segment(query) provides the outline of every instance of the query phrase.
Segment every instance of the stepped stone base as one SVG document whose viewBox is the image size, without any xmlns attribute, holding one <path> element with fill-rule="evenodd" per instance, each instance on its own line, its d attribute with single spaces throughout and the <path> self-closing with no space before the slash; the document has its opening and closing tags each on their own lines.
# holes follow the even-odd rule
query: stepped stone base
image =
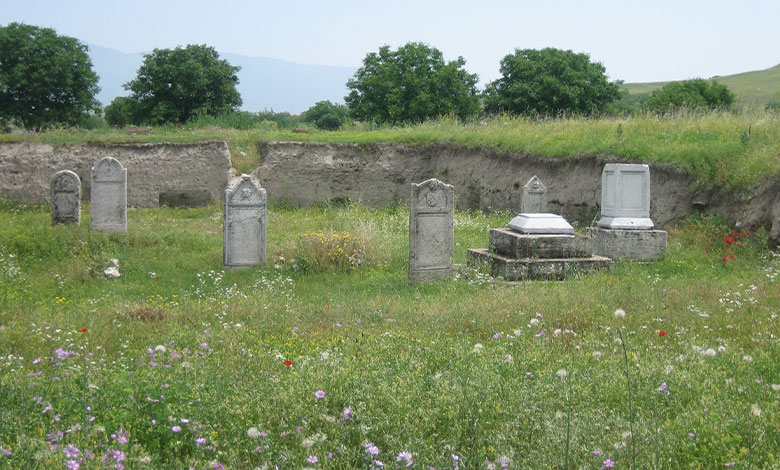
<svg viewBox="0 0 780 470">
<path fill-rule="evenodd" d="M 553 234 L 521 234 L 505 228 L 498 228 L 489 230 L 489 243 L 493 251 L 511 258 L 555 258 L 588 257 L 592 254 L 592 245 L 590 240 L 573 235 Z"/>
<path fill-rule="evenodd" d="M 590 227 L 587 234 L 592 240 L 593 253 L 615 260 L 623 258 L 639 261 L 653 261 L 663 256 L 667 247 L 667 232 L 659 230 L 628 230 L 606 229 L 598 227 Z"/>
<path fill-rule="evenodd" d="M 500 254 L 492 253 L 487 249 L 469 249 L 467 255 L 467 265 L 472 266 L 488 266 L 492 276 L 500 276 L 509 281 L 532 280 L 562 280 L 580 275 L 593 273 L 599 270 L 611 269 L 612 261 L 608 258 L 599 256 L 560 258 L 511 258 Z"/>
</svg>

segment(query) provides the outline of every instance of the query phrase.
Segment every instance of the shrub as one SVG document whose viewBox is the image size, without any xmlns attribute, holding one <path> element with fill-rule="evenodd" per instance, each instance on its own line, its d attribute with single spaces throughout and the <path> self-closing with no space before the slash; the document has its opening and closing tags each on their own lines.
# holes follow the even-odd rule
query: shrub
<svg viewBox="0 0 780 470">
<path fill-rule="evenodd" d="M 671 82 L 659 90 L 655 90 L 650 97 L 644 104 L 645 109 L 654 112 L 663 114 L 683 109 L 727 109 L 735 102 L 734 94 L 724 85 L 720 84 L 715 81 L 711 82 L 701 79 L 694 79 L 680 82 Z"/>
</svg>

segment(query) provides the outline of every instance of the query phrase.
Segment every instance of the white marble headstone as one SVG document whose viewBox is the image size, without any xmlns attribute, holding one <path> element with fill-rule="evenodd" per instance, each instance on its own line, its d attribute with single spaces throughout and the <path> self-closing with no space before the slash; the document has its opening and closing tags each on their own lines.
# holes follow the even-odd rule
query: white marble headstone
<svg viewBox="0 0 780 470">
<path fill-rule="evenodd" d="M 80 179 L 76 173 L 68 170 L 63 170 L 56 173 L 53 178 L 51 184 L 51 205 L 52 223 L 71 224 L 79 225 L 81 209 L 80 205 L 81 193 L 81 184 Z"/>
<path fill-rule="evenodd" d="M 90 195 L 91 207 L 91 218 L 90 229 L 106 232 L 126 232 L 127 228 L 127 171 L 118 160 L 111 157 L 104 157 L 91 169 L 91 191 Z"/>
<path fill-rule="evenodd" d="M 533 176 L 522 189 L 521 213 L 547 213 L 547 189 L 546 187 L 537 176 Z"/>
<path fill-rule="evenodd" d="M 454 242 L 454 186 L 446 184 L 436 179 L 430 179 L 418 184 L 412 184 L 410 203 L 410 220 L 409 235 L 410 239 L 409 266 L 409 282 L 413 283 L 440 279 L 451 275 L 453 271 L 452 261 Z"/>
<path fill-rule="evenodd" d="M 602 175 L 601 218 L 598 223 L 599 227 L 610 229 L 651 229 L 654 225 L 650 217 L 650 177 L 649 166 L 644 164 L 606 164 L 603 170 Z"/>
<path fill-rule="evenodd" d="M 515 232 L 526 234 L 561 234 L 574 235 L 574 228 L 564 219 L 559 215 L 547 213 L 520 213 L 510 221 L 509 226 Z"/>
<path fill-rule="evenodd" d="M 225 191 L 224 229 L 223 248 L 223 262 L 226 267 L 239 267 L 261 265 L 266 262 L 266 233 L 267 229 L 266 206 L 266 190 L 262 188 L 248 175 L 242 174 L 239 182 L 233 187 Z"/>
</svg>

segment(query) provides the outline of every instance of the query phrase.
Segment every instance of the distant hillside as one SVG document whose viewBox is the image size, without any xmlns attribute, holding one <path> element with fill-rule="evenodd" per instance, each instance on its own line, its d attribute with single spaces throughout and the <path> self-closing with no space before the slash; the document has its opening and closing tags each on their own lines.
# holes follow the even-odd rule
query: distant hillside
<svg viewBox="0 0 780 470">
<path fill-rule="evenodd" d="M 306 110 L 318 101 L 327 100 L 340 104 L 347 93 L 346 82 L 356 71 L 357 67 L 339 67 L 298 64 L 275 59 L 259 57 L 250 57 L 220 52 L 220 57 L 237 66 L 241 66 L 238 89 L 243 101 L 242 109 L 250 111 L 269 111 L 299 113 Z M 122 85 L 135 77 L 139 68 L 143 61 L 143 53 L 129 54 L 95 45 L 88 44 L 94 70 L 98 74 L 101 91 L 96 97 L 105 107 L 116 97 L 129 95 Z"/>
<path fill-rule="evenodd" d="M 763 107 L 772 100 L 780 100 L 780 64 L 764 70 L 748 72 L 733 75 L 714 77 L 710 77 L 727 86 L 736 95 L 739 102 L 748 107 Z M 653 90 L 661 88 L 669 82 L 653 82 L 651 83 L 629 83 L 621 85 L 621 89 L 629 92 L 631 101 L 638 100 L 651 94 Z"/>
</svg>

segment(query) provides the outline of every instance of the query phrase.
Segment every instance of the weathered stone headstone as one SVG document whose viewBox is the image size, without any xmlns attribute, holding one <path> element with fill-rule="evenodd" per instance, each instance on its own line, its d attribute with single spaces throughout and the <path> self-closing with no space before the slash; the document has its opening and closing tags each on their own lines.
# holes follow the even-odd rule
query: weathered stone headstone
<svg viewBox="0 0 780 470">
<path fill-rule="evenodd" d="M 267 229 L 266 206 L 267 199 L 266 190 L 262 188 L 248 175 L 242 174 L 239 182 L 232 188 L 226 189 L 225 194 L 223 256 L 224 267 L 244 267 L 264 264 L 266 260 L 266 233 Z"/>
<path fill-rule="evenodd" d="M 602 205 L 601 210 L 602 218 L 598 221 L 598 226 L 589 228 L 588 233 L 592 241 L 594 253 L 614 260 L 624 258 L 640 261 L 652 261 L 662 256 L 667 246 L 667 232 L 653 229 L 654 224 L 650 218 L 650 174 L 648 165 L 634 164 L 606 164 L 602 173 Z"/>
<path fill-rule="evenodd" d="M 648 165 L 640 164 L 606 164 L 603 170 L 602 175 L 601 218 L 598 223 L 599 227 L 609 229 L 642 230 L 651 229 L 654 225 L 650 217 L 650 174 Z"/>
<path fill-rule="evenodd" d="M 80 225 L 80 220 L 81 208 L 80 204 L 81 194 L 81 184 L 79 176 L 74 172 L 67 170 L 63 170 L 56 173 L 52 180 L 50 189 L 52 222 L 56 224 L 60 223 L 65 224 L 71 224 Z"/>
<path fill-rule="evenodd" d="M 409 265 L 409 283 L 415 283 L 436 280 L 450 276 L 453 271 L 452 261 L 454 242 L 454 186 L 446 184 L 436 179 L 430 179 L 418 184 L 411 185 L 409 238 L 410 242 Z"/>
<path fill-rule="evenodd" d="M 547 189 L 546 187 L 537 176 L 533 176 L 522 189 L 521 206 L 520 213 L 547 213 Z"/>
<path fill-rule="evenodd" d="M 106 232 L 126 232 L 127 228 L 127 171 L 118 160 L 111 157 L 104 157 L 91 170 L 91 194 L 90 198 L 91 204 L 91 218 L 90 229 Z"/>
</svg>

